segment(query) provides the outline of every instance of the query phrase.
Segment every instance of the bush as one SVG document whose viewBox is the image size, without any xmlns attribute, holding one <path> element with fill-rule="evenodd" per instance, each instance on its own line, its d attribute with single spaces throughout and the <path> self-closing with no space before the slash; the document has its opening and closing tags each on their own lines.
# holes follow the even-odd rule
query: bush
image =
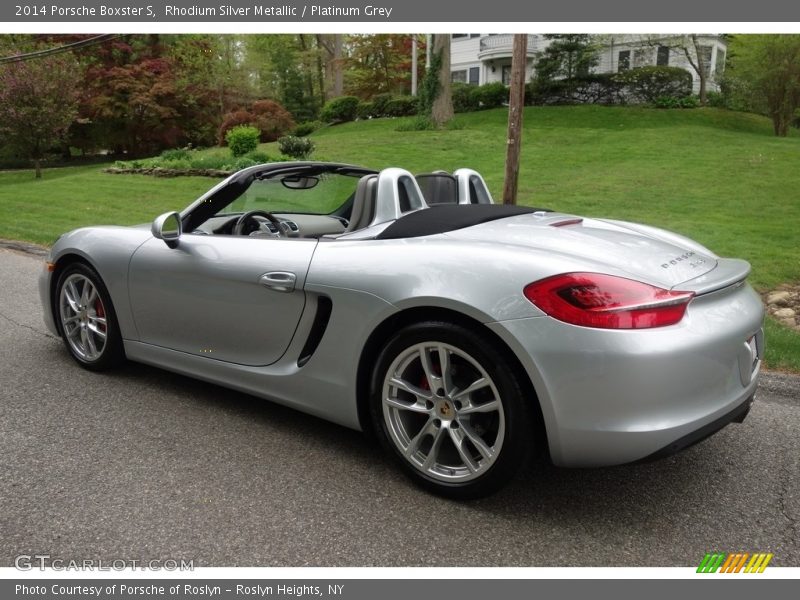
<svg viewBox="0 0 800 600">
<path fill-rule="evenodd" d="M 395 97 L 389 93 L 381 93 L 372 97 L 371 102 L 373 106 L 373 111 L 371 115 L 372 118 L 388 116 L 387 111 L 387 106 Z"/>
<path fill-rule="evenodd" d="M 660 66 L 647 66 L 636 68 L 616 75 L 616 79 L 625 86 L 628 96 L 635 101 L 647 103 L 654 103 L 659 97 L 669 97 L 682 98 L 690 95 L 692 91 L 693 76 L 686 70 L 678 67 Z"/>
<path fill-rule="evenodd" d="M 235 170 L 239 170 L 253 166 L 254 166 L 260 163 L 246 156 L 242 156 L 235 161 L 232 166 Z"/>
<path fill-rule="evenodd" d="M 284 136 L 278 140 L 278 146 L 281 153 L 287 156 L 298 159 L 305 159 L 314 151 L 315 147 L 314 143 L 308 138 L 292 136 Z"/>
<path fill-rule="evenodd" d="M 160 158 L 164 161 L 172 161 L 190 159 L 190 151 L 185 148 L 177 148 L 175 149 L 170 149 L 162 151 Z"/>
<path fill-rule="evenodd" d="M 699 101 L 697 97 L 693 96 L 687 96 L 679 98 L 672 96 L 661 96 L 653 102 L 654 107 L 658 108 L 667 109 L 692 108 L 697 108 L 699 105 Z"/>
<path fill-rule="evenodd" d="M 320 118 L 323 122 L 332 123 L 339 123 L 351 121 L 355 119 L 359 101 L 358 97 L 350 96 L 342 96 L 328 101 L 322 109 L 320 114 Z"/>
<path fill-rule="evenodd" d="M 727 108 L 725 99 L 724 95 L 720 92 L 712 91 L 707 91 L 707 105 L 712 107 L 719 108 Z"/>
<path fill-rule="evenodd" d="M 257 150 L 246 153 L 243 157 L 252 161 L 256 164 L 262 164 L 272 162 L 274 162 L 272 158 L 267 154 L 260 151 Z"/>
<path fill-rule="evenodd" d="M 290 113 L 280 104 L 272 100 L 264 99 L 253 102 L 250 112 L 255 116 L 255 126 L 259 128 L 261 132 L 260 140 L 262 143 L 273 142 L 293 129 L 296 125 Z"/>
<path fill-rule="evenodd" d="M 454 111 L 457 113 L 478 111 L 480 107 L 479 99 L 476 94 L 471 93 L 477 88 L 465 83 L 453 83 L 451 89 L 452 98 Z"/>
<path fill-rule="evenodd" d="M 400 132 L 423 131 L 436 129 L 436 127 L 432 120 L 427 115 L 419 115 L 413 118 L 405 120 L 396 127 L 396 131 Z"/>
<path fill-rule="evenodd" d="M 298 137 L 304 137 L 309 135 L 324 125 L 319 121 L 306 121 L 297 125 L 293 130 L 291 135 Z"/>
<path fill-rule="evenodd" d="M 473 88 L 471 95 L 474 96 L 473 102 L 477 101 L 481 109 L 488 109 L 501 107 L 509 101 L 509 88 L 500 82 L 489 83 Z"/>
<path fill-rule="evenodd" d="M 417 98 L 410 96 L 395 96 L 385 104 L 384 110 L 381 116 L 396 117 L 411 116 L 416 114 L 418 110 L 418 102 Z"/>
<path fill-rule="evenodd" d="M 235 127 L 246 125 L 254 126 L 256 119 L 255 115 L 246 110 L 237 110 L 230 113 L 226 114 L 218 131 L 218 144 L 224 147 L 227 143 L 227 133 Z"/>
<path fill-rule="evenodd" d="M 255 127 L 246 125 L 242 125 L 233 128 L 226 133 L 226 140 L 234 157 L 240 157 L 256 149 L 258 145 L 260 136 L 260 131 Z"/>
<path fill-rule="evenodd" d="M 625 104 L 625 98 L 623 93 L 624 85 L 616 79 L 616 74 L 602 73 L 604 74 L 589 74 L 570 79 L 558 80 L 538 80 L 526 85 L 525 102 L 528 105 L 586 104 Z"/>
<path fill-rule="evenodd" d="M 356 112 L 357 118 L 361 120 L 366 120 L 375 117 L 375 107 L 373 102 L 359 102 Z"/>
</svg>

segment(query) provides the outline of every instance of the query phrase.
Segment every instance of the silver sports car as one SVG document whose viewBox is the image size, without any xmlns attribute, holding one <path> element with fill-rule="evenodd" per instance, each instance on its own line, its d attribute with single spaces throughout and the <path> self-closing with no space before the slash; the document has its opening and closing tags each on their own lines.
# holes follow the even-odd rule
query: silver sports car
<svg viewBox="0 0 800 600">
<path fill-rule="evenodd" d="M 278 402 L 355 429 L 373 432 L 408 474 L 427 489 L 456 498 L 487 495 L 509 480 L 533 450 L 545 452 L 555 465 L 586 467 L 619 464 L 661 457 L 700 440 L 733 421 L 742 422 L 752 403 L 764 348 L 762 303 L 746 281 L 750 266 L 742 260 L 720 258 L 693 240 L 650 226 L 570 215 L 543 209 L 494 204 L 482 176 L 470 169 L 416 175 L 395 167 L 379 171 L 333 163 L 294 162 L 255 166 L 233 174 L 182 211 L 163 214 L 148 226 L 82 228 L 63 235 L 53 247 L 39 284 L 47 327 L 62 337 L 67 349 L 82 367 L 100 371 L 128 358 L 199 378 Z"/>
</svg>

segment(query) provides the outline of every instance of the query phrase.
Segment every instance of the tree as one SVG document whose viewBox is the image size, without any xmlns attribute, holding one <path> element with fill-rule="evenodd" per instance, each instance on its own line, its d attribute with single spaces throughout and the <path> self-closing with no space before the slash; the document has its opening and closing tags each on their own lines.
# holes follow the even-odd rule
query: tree
<svg viewBox="0 0 800 600">
<path fill-rule="evenodd" d="M 707 105 L 707 89 L 710 76 L 712 49 L 711 45 L 705 44 L 698 34 L 688 34 L 686 35 L 671 35 L 665 38 L 660 36 L 649 36 L 648 44 L 652 46 L 660 46 L 668 48 L 670 53 L 679 55 L 685 59 L 697 75 L 699 84 L 698 96 L 701 105 Z"/>
<path fill-rule="evenodd" d="M 538 56 L 535 66 L 537 79 L 548 81 L 556 79 L 572 80 L 578 77 L 588 75 L 598 63 L 598 49 L 593 40 L 593 36 L 586 34 L 548 34 L 543 37 L 551 42 Z"/>
<path fill-rule="evenodd" d="M 15 62 L 0 66 L 0 131 L 3 135 L 5 143 L 21 155 L 34 161 L 36 179 L 42 178 L 41 161 L 46 153 L 63 141 L 70 125 L 77 115 L 77 91 L 81 75 L 75 60 L 68 54 L 57 54 L 44 57 Z"/>
<path fill-rule="evenodd" d="M 437 127 L 441 127 L 453 118 L 454 112 L 452 98 L 450 66 L 450 34 L 436 34 L 431 36 L 431 56 L 419 94 L 419 114 L 429 119 L 430 123 Z"/>
<path fill-rule="evenodd" d="M 747 91 L 752 97 L 748 104 L 766 113 L 772 119 L 775 136 L 785 137 L 788 133 L 790 125 L 797 119 L 800 106 L 800 35 L 741 35 L 734 38 L 731 44 L 731 64 L 727 76 L 741 81 L 745 84 L 737 87 Z"/>
<path fill-rule="evenodd" d="M 344 87 L 345 93 L 367 99 L 381 93 L 402 94 L 410 92 L 411 43 L 408 35 L 392 34 L 350 35 L 347 40 L 348 56 L 345 61 L 346 66 Z"/>
</svg>

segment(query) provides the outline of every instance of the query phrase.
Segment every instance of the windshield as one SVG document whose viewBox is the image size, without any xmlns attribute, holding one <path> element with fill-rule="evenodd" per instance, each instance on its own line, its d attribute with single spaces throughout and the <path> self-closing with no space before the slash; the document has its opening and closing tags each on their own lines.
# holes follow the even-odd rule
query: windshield
<svg viewBox="0 0 800 600">
<path fill-rule="evenodd" d="M 347 202 L 355 190 L 359 177 L 330 173 L 323 173 L 303 180 L 289 180 L 285 182 L 278 178 L 270 179 L 254 180 L 244 192 L 226 207 L 220 214 L 240 213 L 252 210 L 262 210 L 273 213 L 285 213 L 330 214 Z"/>
</svg>

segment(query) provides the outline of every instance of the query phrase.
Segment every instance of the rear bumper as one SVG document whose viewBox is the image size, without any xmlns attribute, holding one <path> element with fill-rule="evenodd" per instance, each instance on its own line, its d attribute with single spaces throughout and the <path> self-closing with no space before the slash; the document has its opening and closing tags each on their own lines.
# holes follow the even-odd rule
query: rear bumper
<svg viewBox="0 0 800 600">
<path fill-rule="evenodd" d="M 536 390 L 546 429 L 551 459 L 556 465 L 574 467 L 608 466 L 634 462 L 677 451 L 715 432 L 746 410 L 756 390 L 764 348 L 763 331 L 763 305 L 755 292 L 746 283 L 694 298 L 683 320 L 674 326 L 640 330 L 603 330 L 573 326 L 545 316 L 492 323 L 487 325 L 509 344 L 525 368 Z M 757 350 L 755 360 L 747 341 L 752 339 Z"/>
<path fill-rule="evenodd" d="M 753 403 L 754 397 L 752 396 L 728 413 L 698 429 L 673 442 L 636 462 L 642 463 L 655 461 L 670 456 L 696 444 L 704 440 L 719 431 L 732 422 L 742 423 L 748 414 Z"/>
</svg>

